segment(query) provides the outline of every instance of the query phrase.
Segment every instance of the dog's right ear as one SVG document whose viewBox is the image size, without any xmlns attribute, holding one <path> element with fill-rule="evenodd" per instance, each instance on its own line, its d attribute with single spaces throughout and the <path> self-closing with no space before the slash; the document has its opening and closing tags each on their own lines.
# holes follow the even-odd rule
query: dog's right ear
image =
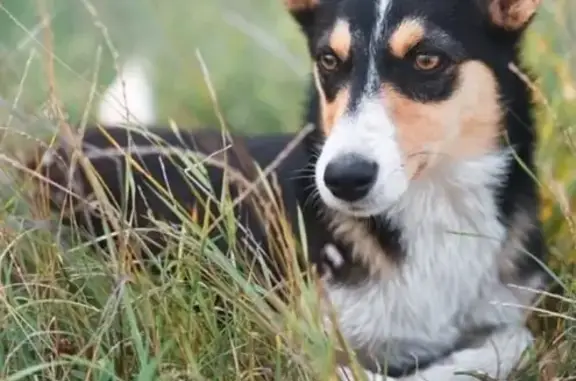
<svg viewBox="0 0 576 381">
<path fill-rule="evenodd" d="M 288 10 L 299 25 L 301 29 L 304 33 L 310 40 L 316 17 L 316 11 L 319 5 L 320 0 L 283 0 Z"/>
</svg>

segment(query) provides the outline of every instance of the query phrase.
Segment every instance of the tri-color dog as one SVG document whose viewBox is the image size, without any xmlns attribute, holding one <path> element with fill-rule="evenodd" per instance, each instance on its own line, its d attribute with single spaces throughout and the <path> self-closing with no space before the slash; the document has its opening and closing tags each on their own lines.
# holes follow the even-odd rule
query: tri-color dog
<svg viewBox="0 0 576 381">
<path fill-rule="evenodd" d="M 337 312 L 339 329 L 374 380 L 416 380 L 447 381 L 476 379 L 475 373 L 498 379 L 508 378 L 533 339 L 525 325 L 528 308 L 549 279 L 541 264 L 547 253 L 540 226 L 534 157 L 536 138 L 529 87 L 515 69 L 521 67 L 519 53 L 524 31 L 536 12 L 541 0 L 286 0 L 288 9 L 305 34 L 313 65 L 305 123 L 315 125 L 314 132 L 277 169 L 287 208 L 294 218 L 296 204 L 301 206 L 306 221 L 312 262 L 329 263 L 330 275 L 323 278 L 327 301 Z M 110 163 L 125 163 L 102 133 L 92 128 L 84 138 L 84 150 L 118 199 L 123 195 L 121 168 Z M 183 163 L 160 163 L 162 155 L 143 138 L 133 138 L 142 154 L 137 158 L 159 182 L 170 185 L 184 205 L 196 202 L 174 169 Z M 290 136 L 246 138 L 247 150 L 263 168 L 290 142 Z M 181 139 L 168 130 L 159 130 L 173 148 L 194 149 L 209 154 L 220 147 L 202 144 L 207 134 L 183 134 Z M 147 204 L 160 218 L 175 219 L 149 191 L 137 194 L 133 208 L 143 216 Z M 28 164 L 61 184 L 66 179 L 52 154 Z M 80 168 L 72 176 L 83 197 L 92 192 Z M 124 147 L 129 143 L 128 134 L 118 127 L 107 130 Z M 258 241 L 270 241 L 249 216 L 247 222 Z M 209 176 L 218 185 L 223 174 L 217 167 Z M 344 365 L 339 372 L 343 379 L 352 375 Z M 62 147 L 56 151 L 68 161 L 66 150 Z M 62 196 L 52 205 L 61 209 Z M 307 169 L 314 175 L 301 178 Z"/>
</svg>

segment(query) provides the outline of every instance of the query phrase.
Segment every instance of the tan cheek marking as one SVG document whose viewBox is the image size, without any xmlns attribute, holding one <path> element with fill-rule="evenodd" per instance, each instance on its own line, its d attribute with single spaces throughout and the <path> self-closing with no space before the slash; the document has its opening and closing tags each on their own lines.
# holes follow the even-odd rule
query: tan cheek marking
<svg viewBox="0 0 576 381">
<path fill-rule="evenodd" d="M 331 48 L 338 56 L 342 61 L 346 61 L 350 55 L 351 39 L 350 27 L 349 23 L 343 20 L 338 20 L 330 36 L 329 43 Z"/>
<path fill-rule="evenodd" d="M 389 47 L 392 54 L 399 58 L 403 58 L 408 52 L 412 48 L 421 41 L 424 36 L 425 30 L 422 22 L 418 19 L 409 18 L 401 22 L 394 32 L 392 34 L 389 40 Z"/>
<path fill-rule="evenodd" d="M 416 177 L 424 167 L 432 166 L 434 160 L 446 157 L 453 159 L 464 159 L 493 152 L 497 148 L 501 130 L 502 109 L 498 99 L 497 83 L 490 69 L 480 62 L 472 61 L 461 66 L 459 70 L 460 84 L 450 99 L 434 104 L 425 104 L 406 98 L 388 85 L 384 86 L 382 96 L 396 126 L 398 143 L 406 161 L 406 170 L 409 177 Z"/>
<path fill-rule="evenodd" d="M 320 126 L 325 136 L 329 136 L 336 122 L 345 112 L 349 99 L 349 91 L 347 87 L 341 88 L 332 103 L 327 101 L 318 76 L 317 68 L 315 66 L 314 71 L 314 81 L 320 97 L 321 113 L 321 121 L 322 125 Z"/>
</svg>

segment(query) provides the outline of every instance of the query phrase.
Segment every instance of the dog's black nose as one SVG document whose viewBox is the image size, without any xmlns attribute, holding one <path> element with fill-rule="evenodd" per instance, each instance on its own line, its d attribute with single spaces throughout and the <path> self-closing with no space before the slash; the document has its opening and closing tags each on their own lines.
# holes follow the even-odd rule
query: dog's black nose
<svg viewBox="0 0 576 381">
<path fill-rule="evenodd" d="M 377 163 L 363 158 L 359 155 L 347 154 L 333 160 L 327 165 L 324 175 L 324 181 L 327 187 L 332 193 L 336 197 L 345 201 L 352 202 L 359 200 L 366 196 L 369 192 L 377 177 L 378 171 L 378 167 Z"/>
</svg>

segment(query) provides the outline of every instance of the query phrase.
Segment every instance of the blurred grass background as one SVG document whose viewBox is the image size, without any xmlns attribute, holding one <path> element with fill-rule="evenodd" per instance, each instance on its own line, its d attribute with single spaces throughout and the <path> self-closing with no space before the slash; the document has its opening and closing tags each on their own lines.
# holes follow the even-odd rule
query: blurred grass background
<svg viewBox="0 0 576 381">
<path fill-rule="evenodd" d="M 181 127 L 218 123 L 196 52 L 203 56 L 225 118 L 235 130 L 250 133 L 298 130 L 309 62 L 298 28 L 284 11 L 281 1 L 243 0 L 97 0 L 3 0 L 0 4 L 0 108 L 4 128 L 36 134 L 33 127 L 8 114 L 13 104 L 20 113 L 46 118 L 52 79 L 47 75 L 50 50 L 46 37 L 52 35 L 56 97 L 61 101 L 71 123 L 79 122 L 86 109 L 94 79 L 99 90 L 103 91 L 116 74 L 116 66 L 135 54 L 150 60 L 161 125 L 173 120 Z M 35 236 L 34 244 L 16 248 L 15 241 L 25 241 L 26 231 L 0 228 L 5 248 L 0 256 L 0 266 L 3 270 L 0 287 L 0 380 L 54 379 L 143 380 L 309 380 L 312 367 L 286 342 L 295 342 L 269 334 L 262 323 L 234 307 L 233 320 L 225 330 L 218 327 L 213 313 L 214 292 L 197 283 L 192 294 L 169 279 L 161 287 L 141 278 L 129 282 L 107 276 L 107 266 L 80 250 L 63 253 L 54 244 L 53 237 Z M 573 208 L 576 191 L 575 138 L 576 100 L 576 0 L 546 0 L 526 40 L 526 61 L 537 76 L 535 84 L 541 140 L 538 155 L 544 201 L 543 217 L 557 275 L 565 282 L 567 297 L 571 300 L 576 284 L 573 269 L 576 258 Z M 576 375 L 575 362 L 562 356 L 562 364 L 545 374 L 537 366 L 518 380 L 553 380 L 547 376 Z M 570 323 L 573 303 L 567 303 L 558 314 Z M 560 336 L 569 349 L 573 343 L 571 329 Z M 541 354 L 548 353 L 558 342 L 544 342 Z M 328 353 L 314 346 L 316 358 Z M 76 349 L 60 350 L 63 341 Z M 191 313 L 192 304 L 201 311 Z M 101 62 L 96 62 L 100 50 Z"/>
<path fill-rule="evenodd" d="M 173 0 L 169 3 L 147 0 L 107 0 L 90 3 L 78 0 L 49 0 L 44 2 L 51 18 L 55 55 L 67 65 L 56 64 L 56 82 L 61 90 L 59 95 L 71 118 L 76 121 L 84 111 L 93 76 L 96 51 L 99 46 L 104 50 L 103 62 L 99 69 L 98 85 L 108 85 L 115 74 L 114 62 L 104 34 L 108 33 L 121 62 L 135 54 L 152 60 L 155 88 L 162 120 L 172 118 L 182 125 L 217 122 L 196 55 L 197 49 L 206 62 L 226 116 L 239 129 L 250 131 L 279 130 L 294 130 L 299 124 L 299 101 L 302 96 L 302 80 L 307 72 L 307 60 L 301 38 L 292 22 L 284 13 L 280 1 L 265 2 L 253 0 L 226 1 L 218 0 L 208 2 Z M 38 2 L 29 0 L 9 0 L 1 3 L 5 10 L 0 16 L 2 50 L 1 83 L 5 98 L 16 94 L 32 49 L 37 52 L 31 63 L 22 99 L 24 104 L 37 105 L 46 100 L 48 86 L 44 69 L 46 54 L 36 41 L 44 42 Z M 98 15 L 91 14 L 86 8 L 93 7 Z"/>
</svg>

